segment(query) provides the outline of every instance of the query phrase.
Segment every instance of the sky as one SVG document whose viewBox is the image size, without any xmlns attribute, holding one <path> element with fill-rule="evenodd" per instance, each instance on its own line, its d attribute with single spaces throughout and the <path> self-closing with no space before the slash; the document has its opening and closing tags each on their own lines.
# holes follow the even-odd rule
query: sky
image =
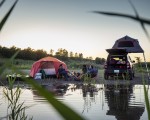
<svg viewBox="0 0 150 120">
<path fill-rule="evenodd" d="M 84 57 L 94 57 L 106 58 L 108 54 L 107 54 L 106 50 L 112 47 L 117 39 L 121 38 L 127 35 L 138 40 L 141 46 L 144 50 L 147 61 L 150 61 L 150 53 L 149 55 L 150 47 L 150 43 L 139 23 L 129 19 L 116 17 L 112 17 L 93 13 L 92 11 L 98 11 L 117 12 L 126 14 L 135 15 L 135 14 L 131 6 L 127 0 L 19 0 L 13 12 L 4 26 L 0 34 L 0 45 L 8 47 L 15 46 L 23 49 L 29 47 L 36 50 L 41 49 L 46 50 L 48 53 L 52 48 L 56 53 L 59 48 L 65 49 L 69 52 L 78 53 L 82 53 Z M 149 10 L 150 12 L 150 0 L 131 0 L 138 12 L 140 16 L 145 18 L 150 19 Z M 1 20 L 15 1 L 16 0 L 7 0 L 0 9 L 0 20 Z M 150 34 L 150 25 L 144 25 L 149 33 Z M 137 56 L 141 56 L 143 54 L 132 54 L 133 58 Z"/>
</svg>

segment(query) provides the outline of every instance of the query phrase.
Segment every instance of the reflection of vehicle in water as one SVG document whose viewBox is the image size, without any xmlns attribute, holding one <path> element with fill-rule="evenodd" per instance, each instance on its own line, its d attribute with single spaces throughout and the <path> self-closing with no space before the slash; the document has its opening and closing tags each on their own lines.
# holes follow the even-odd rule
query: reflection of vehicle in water
<svg viewBox="0 0 150 120">
<path fill-rule="evenodd" d="M 116 85 L 105 85 L 105 96 L 108 103 L 109 110 L 108 110 L 106 114 L 108 115 L 112 115 L 116 117 L 117 120 L 140 120 L 140 118 L 142 115 L 144 111 L 145 107 L 144 106 L 144 102 L 143 104 L 141 103 L 135 104 L 137 103 L 132 101 L 135 99 L 132 99 L 133 87 L 134 86 L 128 85 L 118 85 L 116 89 Z M 115 91 L 118 90 L 117 92 Z"/>
</svg>

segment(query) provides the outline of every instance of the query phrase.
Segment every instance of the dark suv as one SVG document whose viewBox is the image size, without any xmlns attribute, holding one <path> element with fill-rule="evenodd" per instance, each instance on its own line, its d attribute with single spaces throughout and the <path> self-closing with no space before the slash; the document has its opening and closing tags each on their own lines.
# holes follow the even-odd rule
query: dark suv
<svg viewBox="0 0 150 120">
<path fill-rule="evenodd" d="M 126 50 L 127 49 L 107 49 L 105 50 L 109 53 L 105 64 L 104 67 L 105 71 L 104 69 L 104 79 L 106 80 L 110 78 L 108 77 L 113 77 L 115 76 L 122 77 L 126 79 L 132 80 L 134 77 L 134 72 L 133 63 L 136 61 L 132 61 Z"/>
</svg>

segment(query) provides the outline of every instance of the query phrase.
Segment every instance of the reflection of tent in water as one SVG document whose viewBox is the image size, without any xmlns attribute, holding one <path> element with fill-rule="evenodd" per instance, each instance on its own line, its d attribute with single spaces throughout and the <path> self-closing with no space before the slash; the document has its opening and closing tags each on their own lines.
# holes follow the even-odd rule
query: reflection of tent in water
<svg viewBox="0 0 150 120">
<path fill-rule="evenodd" d="M 126 37 L 123 37 L 117 40 L 116 41 L 113 47 L 112 46 L 113 49 L 120 48 L 127 49 L 125 50 L 129 53 L 143 53 L 143 55 L 146 67 L 148 75 L 149 80 L 150 79 L 149 72 L 147 65 L 146 59 L 145 58 L 144 51 L 141 47 L 137 39 L 132 38 L 128 36 L 124 36 Z"/>
</svg>

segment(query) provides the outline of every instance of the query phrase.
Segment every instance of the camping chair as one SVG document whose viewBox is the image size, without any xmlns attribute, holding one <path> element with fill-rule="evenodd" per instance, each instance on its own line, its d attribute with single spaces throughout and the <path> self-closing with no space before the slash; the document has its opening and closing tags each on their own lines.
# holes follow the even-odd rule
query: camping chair
<svg viewBox="0 0 150 120">
<path fill-rule="evenodd" d="M 62 79 L 63 77 L 63 75 L 58 72 L 57 75 L 57 79 Z"/>
</svg>

